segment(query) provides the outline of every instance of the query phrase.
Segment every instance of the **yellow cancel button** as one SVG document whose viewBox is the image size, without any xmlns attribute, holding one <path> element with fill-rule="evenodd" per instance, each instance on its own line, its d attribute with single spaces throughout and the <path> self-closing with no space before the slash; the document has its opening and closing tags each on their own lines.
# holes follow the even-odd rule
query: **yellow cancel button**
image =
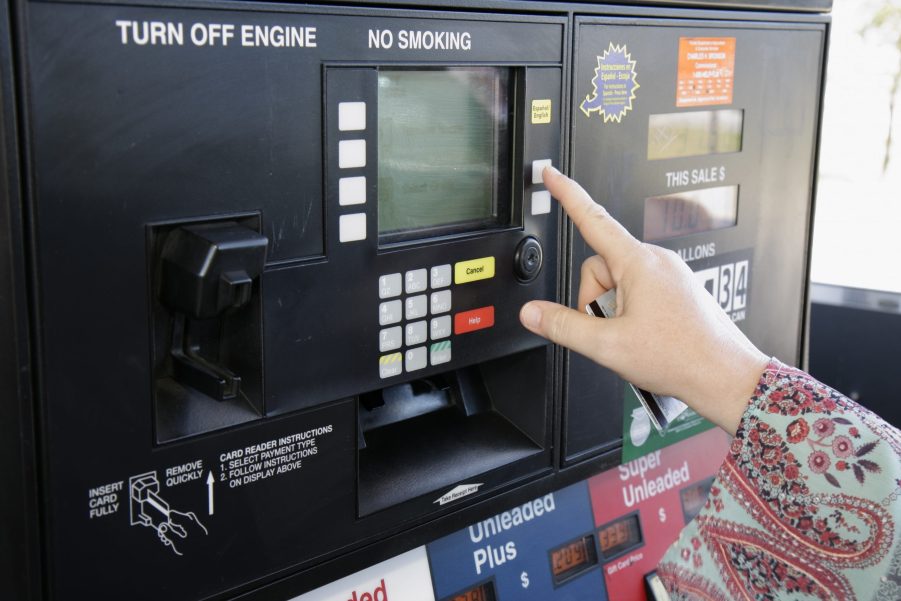
<svg viewBox="0 0 901 601">
<path fill-rule="evenodd" d="M 495 274 L 495 259 L 493 256 L 459 262 L 455 264 L 454 278 L 455 284 L 461 284 L 474 281 L 493 278 Z"/>
</svg>

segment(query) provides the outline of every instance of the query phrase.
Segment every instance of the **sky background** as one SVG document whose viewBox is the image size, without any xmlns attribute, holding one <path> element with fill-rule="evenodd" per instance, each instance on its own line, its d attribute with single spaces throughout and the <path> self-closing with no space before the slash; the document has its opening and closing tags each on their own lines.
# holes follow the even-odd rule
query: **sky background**
<svg viewBox="0 0 901 601">
<path fill-rule="evenodd" d="M 888 171 L 883 175 L 883 160 L 886 136 L 889 129 L 889 98 L 893 75 L 901 59 L 895 44 L 901 31 L 860 34 L 879 7 L 888 4 L 901 8 L 901 0 L 834 0 L 832 33 L 827 76 L 811 272 L 813 282 L 890 291 L 901 293 L 901 93 L 898 98 L 893 128 L 893 152 Z"/>
</svg>

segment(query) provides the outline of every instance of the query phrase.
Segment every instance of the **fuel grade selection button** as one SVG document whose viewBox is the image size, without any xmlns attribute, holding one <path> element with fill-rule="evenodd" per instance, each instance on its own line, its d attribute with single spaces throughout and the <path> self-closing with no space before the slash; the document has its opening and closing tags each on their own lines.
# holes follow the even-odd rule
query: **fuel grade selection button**
<svg viewBox="0 0 901 601">
<path fill-rule="evenodd" d="M 454 333 L 458 335 L 475 331 L 492 327 L 494 324 L 494 306 L 486 306 L 478 309 L 457 313 L 454 318 Z"/>
</svg>

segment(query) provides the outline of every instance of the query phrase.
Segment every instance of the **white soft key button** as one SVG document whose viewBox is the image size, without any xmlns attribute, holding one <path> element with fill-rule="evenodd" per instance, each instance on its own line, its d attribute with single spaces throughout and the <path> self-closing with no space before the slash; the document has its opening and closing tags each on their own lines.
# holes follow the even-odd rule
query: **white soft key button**
<svg viewBox="0 0 901 601">
<path fill-rule="evenodd" d="M 356 131 L 365 130 L 366 126 L 366 102 L 342 102 L 338 104 L 338 127 L 339 131 Z"/>
<path fill-rule="evenodd" d="M 338 151 L 339 157 L 338 156 L 339 168 L 344 169 L 366 167 L 366 140 L 349 140 L 339 141 Z"/>
<path fill-rule="evenodd" d="M 416 270 L 407 271 L 405 275 L 405 290 L 407 294 L 412 294 L 424 291 L 428 285 L 428 272 L 425 268 Z"/>
<path fill-rule="evenodd" d="M 534 215 L 549 214 L 551 210 L 551 196 L 549 192 L 545 190 L 532 192 L 531 197 L 531 214 Z"/>
<path fill-rule="evenodd" d="M 545 168 L 552 166 L 552 159 L 542 159 L 540 160 L 536 160 L 532 162 L 532 184 L 543 184 L 543 179 L 542 175 Z"/>
<path fill-rule="evenodd" d="M 358 176 L 356 177 L 345 177 L 339 178 L 339 190 L 338 195 L 339 201 L 339 205 L 344 206 L 363 204 L 366 202 L 366 176 Z"/>
<path fill-rule="evenodd" d="M 381 303 L 379 309 L 379 324 L 384 326 L 402 321 L 403 307 L 400 300 L 395 300 Z"/>
<path fill-rule="evenodd" d="M 339 241 L 342 243 L 364 240 L 366 237 L 366 213 L 356 213 L 354 214 L 341 215 L 339 218 Z"/>
</svg>

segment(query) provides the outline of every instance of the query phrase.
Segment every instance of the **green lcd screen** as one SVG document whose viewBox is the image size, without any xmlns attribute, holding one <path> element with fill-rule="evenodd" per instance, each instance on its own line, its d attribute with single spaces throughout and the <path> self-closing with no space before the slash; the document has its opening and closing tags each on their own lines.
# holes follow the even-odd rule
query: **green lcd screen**
<svg viewBox="0 0 901 601">
<path fill-rule="evenodd" d="M 509 175 L 510 171 L 509 93 L 511 69 L 484 67 L 434 69 L 381 69 L 378 78 L 378 223 L 381 242 L 392 242 L 504 226 L 510 223 Z"/>
</svg>

